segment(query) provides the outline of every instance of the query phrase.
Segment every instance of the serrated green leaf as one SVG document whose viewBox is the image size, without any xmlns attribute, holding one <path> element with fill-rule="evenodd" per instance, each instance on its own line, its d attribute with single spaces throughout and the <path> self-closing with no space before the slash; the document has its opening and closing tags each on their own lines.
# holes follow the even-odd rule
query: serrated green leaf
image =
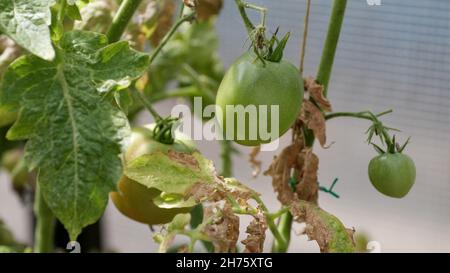
<svg viewBox="0 0 450 273">
<path fill-rule="evenodd" d="M 51 16 L 50 7 L 56 2 L 53 0 L 0 0 L 0 31 L 6 34 L 20 45 L 32 53 L 46 60 L 52 60 L 55 56 L 55 52 L 52 46 L 50 35 L 49 26 L 51 22 Z"/>
<path fill-rule="evenodd" d="M 202 182 L 207 183 L 213 183 L 215 178 L 215 173 L 213 163 L 198 153 L 193 153 L 192 155 L 173 152 L 165 153 L 158 152 L 150 154 L 144 155 L 128 163 L 125 169 L 126 176 L 149 188 L 155 188 L 166 193 L 179 194 L 184 195 L 194 184 Z"/>
<path fill-rule="evenodd" d="M 20 108 L 19 117 L 8 133 L 8 138 L 12 140 L 28 139 L 26 146 L 25 158 L 30 169 L 39 168 L 38 180 L 45 198 L 49 206 L 68 231 L 72 240 L 76 238 L 83 227 L 93 223 L 102 215 L 108 199 L 108 192 L 116 190 L 116 184 L 122 172 L 119 156 L 123 142 L 130 132 L 128 121 L 125 115 L 96 89 L 109 80 L 119 81 L 124 78 L 137 78 L 148 66 L 148 55 L 131 50 L 124 41 L 108 45 L 107 38 L 103 35 L 91 32 L 73 31 L 65 34 L 60 41 L 57 60 L 48 62 L 33 56 L 24 56 L 12 64 L 6 73 L 0 92 L 0 107 L 15 109 Z"/>
</svg>

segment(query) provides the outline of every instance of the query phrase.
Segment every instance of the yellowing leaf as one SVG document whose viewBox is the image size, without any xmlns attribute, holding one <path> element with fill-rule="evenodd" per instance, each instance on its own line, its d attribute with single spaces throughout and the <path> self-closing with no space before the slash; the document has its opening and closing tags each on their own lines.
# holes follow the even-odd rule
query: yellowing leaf
<svg viewBox="0 0 450 273">
<path fill-rule="evenodd" d="M 132 161 L 127 164 L 125 171 L 126 176 L 149 188 L 155 188 L 163 192 L 177 194 L 185 195 L 191 187 L 198 183 L 214 183 L 215 177 L 215 170 L 212 162 L 198 153 L 191 154 L 187 154 L 171 151 L 167 153 L 158 152 L 141 156 Z"/>
</svg>

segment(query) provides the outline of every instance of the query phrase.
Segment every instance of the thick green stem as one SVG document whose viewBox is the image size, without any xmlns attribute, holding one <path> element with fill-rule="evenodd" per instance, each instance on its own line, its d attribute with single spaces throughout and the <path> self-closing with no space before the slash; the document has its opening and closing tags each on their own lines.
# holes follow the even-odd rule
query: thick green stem
<svg viewBox="0 0 450 273">
<path fill-rule="evenodd" d="M 347 4 L 347 0 L 334 0 L 330 19 L 328 29 L 327 35 L 323 50 L 320 64 L 316 79 L 318 83 L 324 86 L 324 95 L 326 96 L 333 65 L 337 46 L 345 13 L 346 6 Z"/>
<path fill-rule="evenodd" d="M 281 242 L 278 240 L 274 240 L 274 242 L 272 246 L 272 252 L 275 253 L 286 253 L 288 249 L 290 242 L 290 238 L 293 219 L 293 217 L 289 211 L 288 211 L 281 215 L 281 216 L 278 223 L 277 228 L 283 239 Z"/>
<path fill-rule="evenodd" d="M 123 0 L 114 18 L 110 28 L 107 33 L 108 38 L 110 43 L 118 41 L 121 37 L 125 30 L 128 24 L 139 5 L 141 4 L 142 0 Z"/>
<path fill-rule="evenodd" d="M 36 221 L 34 244 L 34 253 L 48 253 L 53 252 L 54 248 L 54 240 L 55 220 L 54 216 L 52 212 L 48 206 L 38 186 L 37 187 L 35 193 L 34 213 L 36 217 Z"/>
</svg>

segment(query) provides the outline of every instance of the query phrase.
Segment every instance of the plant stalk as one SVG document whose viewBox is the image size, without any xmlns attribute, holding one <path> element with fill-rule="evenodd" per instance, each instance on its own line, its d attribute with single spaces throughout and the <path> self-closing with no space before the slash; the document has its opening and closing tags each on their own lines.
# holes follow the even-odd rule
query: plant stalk
<svg viewBox="0 0 450 273">
<path fill-rule="evenodd" d="M 278 222 L 277 227 L 277 228 L 283 239 L 282 241 L 278 240 L 274 240 L 274 242 L 272 246 L 272 252 L 275 253 L 286 253 L 288 249 L 290 242 L 290 238 L 293 219 L 293 218 L 292 214 L 288 211 L 281 215 L 281 216 Z"/>
<path fill-rule="evenodd" d="M 54 248 L 55 217 L 50 209 L 47 204 L 38 185 L 35 192 L 34 211 L 36 219 L 35 235 L 34 242 L 34 253 L 49 253 L 53 252 Z"/>
<path fill-rule="evenodd" d="M 330 19 L 328 29 L 327 35 L 323 50 L 320 64 L 316 79 L 317 83 L 318 83 L 324 86 L 324 95 L 327 96 L 327 91 L 330 78 L 334 61 L 336 50 L 344 18 L 347 0 L 334 0 Z"/>
<path fill-rule="evenodd" d="M 119 8 L 107 33 L 108 38 L 110 43 L 116 42 L 120 39 L 137 8 L 138 8 L 142 1 L 143 0 L 123 0 Z"/>
</svg>

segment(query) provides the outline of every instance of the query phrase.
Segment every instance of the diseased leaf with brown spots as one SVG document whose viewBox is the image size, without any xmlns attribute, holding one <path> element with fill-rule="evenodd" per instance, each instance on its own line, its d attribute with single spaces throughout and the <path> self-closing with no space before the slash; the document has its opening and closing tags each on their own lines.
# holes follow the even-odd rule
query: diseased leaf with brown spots
<svg viewBox="0 0 450 273">
<path fill-rule="evenodd" d="M 262 253 L 266 236 L 267 224 L 266 218 L 262 213 L 258 213 L 250 223 L 246 230 L 248 234 L 247 238 L 241 242 L 246 246 L 244 252 L 249 253 Z"/>
<path fill-rule="evenodd" d="M 306 148 L 299 154 L 298 161 L 298 167 L 297 167 L 300 171 L 297 172 L 297 176 L 295 177 L 299 182 L 296 187 L 296 191 L 298 196 L 300 200 L 303 200 L 317 204 L 318 200 L 318 191 L 319 187 L 317 182 L 318 178 L 317 176 L 319 160 L 317 156 L 313 153 L 311 148 Z"/>
<path fill-rule="evenodd" d="M 310 240 L 315 240 L 318 244 L 321 252 L 354 252 L 355 250 L 352 233 L 342 225 L 339 219 L 315 205 L 305 201 L 298 200 L 293 202 L 290 211 L 294 217 L 294 220 L 300 223 L 306 223 L 306 234 Z"/>
<path fill-rule="evenodd" d="M 223 0 L 197 0 L 197 7 L 196 5 L 197 16 L 198 20 L 202 21 L 206 21 L 207 20 L 213 16 L 218 15 L 223 6 Z"/>
<path fill-rule="evenodd" d="M 171 151 L 168 153 L 157 152 L 150 154 L 146 154 L 135 159 L 128 163 L 125 168 L 125 175 L 131 179 L 149 188 L 155 188 L 163 192 L 185 195 L 192 186 L 198 183 L 214 183 L 216 178 L 216 172 L 212 162 L 201 155 L 200 153 L 187 154 Z"/>
<path fill-rule="evenodd" d="M 304 79 L 305 87 L 306 92 L 308 92 L 310 97 L 311 98 L 317 103 L 321 110 L 325 111 L 326 112 L 331 112 L 332 110 L 331 104 L 329 100 L 324 96 L 324 88 L 323 86 L 318 84 L 315 79 L 311 77 L 308 77 Z"/>
<path fill-rule="evenodd" d="M 261 161 L 257 159 L 258 154 L 259 156 L 261 146 L 257 146 L 253 148 L 249 155 L 249 161 L 253 169 L 252 175 L 254 179 L 255 178 L 259 175 L 261 171 L 261 167 L 262 163 Z"/>
<path fill-rule="evenodd" d="M 205 208 L 204 217 L 209 222 L 204 228 L 204 232 L 211 240 L 214 246 L 214 251 L 217 253 L 227 253 L 236 251 L 236 245 L 238 240 L 239 234 L 239 217 L 235 215 L 233 211 L 231 206 L 227 203 L 225 203 L 223 209 L 221 209 L 217 206 L 211 206 Z"/>
<path fill-rule="evenodd" d="M 300 118 L 306 126 L 314 132 L 314 136 L 318 139 L 321 146 L 325 148 L 326 140 L 326 123 L 325 118 L 322 112 L 312 102 L 308 101 L 304 101 Z"/>
</svg>

